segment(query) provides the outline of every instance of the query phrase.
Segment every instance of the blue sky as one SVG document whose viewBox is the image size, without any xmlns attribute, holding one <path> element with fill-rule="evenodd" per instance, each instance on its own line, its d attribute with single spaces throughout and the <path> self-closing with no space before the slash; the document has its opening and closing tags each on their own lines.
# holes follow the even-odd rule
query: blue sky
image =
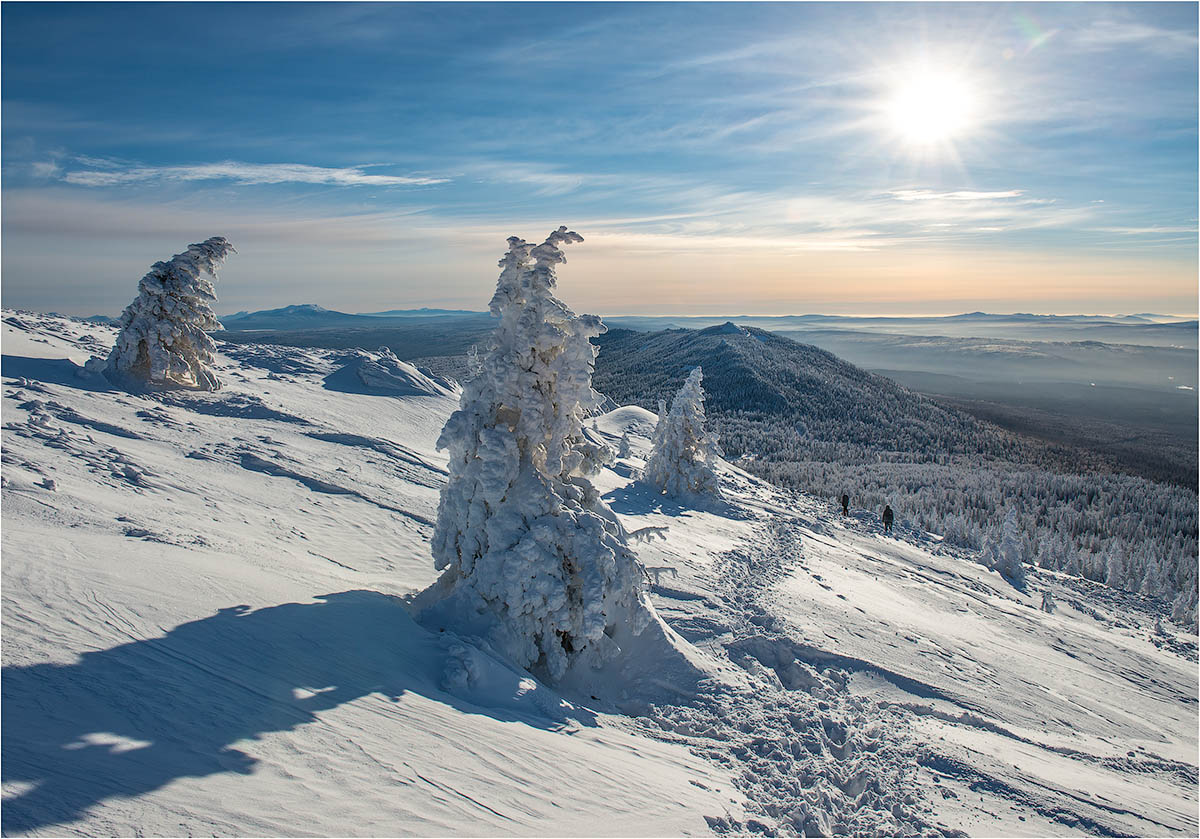
<svg viewBox="0 0 1200 839">
<path fill-rule="evenodd" d="M 83 314 L 119 311 L 150 264 L 210 235 L 227 235 L 239 250 L 221 274 L 219 313 L 309 301 L 351 312 L 424 305 L 482 309 L 490 296 L 506 235 L 536 238 L 564 222 L 584 235 L 560 273 L 563 299 L 578 310 L 619 313 L 945 313 L 971 310 L 1068 312 L 1197 311 L 1197 4 L 1100 4 L 5 4 L 3 8 L 3 299 L 5 305 Z"/>
</svg>

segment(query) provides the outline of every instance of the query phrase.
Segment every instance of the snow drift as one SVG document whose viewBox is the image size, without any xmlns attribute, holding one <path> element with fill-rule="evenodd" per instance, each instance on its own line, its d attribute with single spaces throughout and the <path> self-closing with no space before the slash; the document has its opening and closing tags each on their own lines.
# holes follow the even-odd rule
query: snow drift
<svg viewBox="0 0 1200 839">
<path fill-rule="evenodd" d="M 373 393 L 396 396 L 415 396 L 426 395 L 455 396 L 460 393 L 460 388 L 454 380 L 437 375 L 428 370 L 401 360 L 387 347 L 381 347 L 376 351 L 357 350 L 343 366 L 325 378 L 325 388 L 353 393 Z"/>
</svg>

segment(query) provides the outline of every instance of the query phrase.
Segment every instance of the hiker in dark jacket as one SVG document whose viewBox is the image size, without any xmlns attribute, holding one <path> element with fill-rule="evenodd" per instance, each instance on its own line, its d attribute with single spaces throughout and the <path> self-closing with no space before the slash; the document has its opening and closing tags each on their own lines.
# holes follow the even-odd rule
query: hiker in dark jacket
<svg viewBox="0 0 1200 839">
<path fill-rule="evenodd" d="M 843 494 L 841 498 L 841 502 L 843 510 L 843 516 L 848 515 L 848 508 L 849 498 L 848 494 Z"/>
<path fill-rule="evenodd" d="M 892 527 L 894 516 L 892 509 L 886 504 L 882 514 L 882 519 L 885 533 L 890 533 Z"/>
</svg>

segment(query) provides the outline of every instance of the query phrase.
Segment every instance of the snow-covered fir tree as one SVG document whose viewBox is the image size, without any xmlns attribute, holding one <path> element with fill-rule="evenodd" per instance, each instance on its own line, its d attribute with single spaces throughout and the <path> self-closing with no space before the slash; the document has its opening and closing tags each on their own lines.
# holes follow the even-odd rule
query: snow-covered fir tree
<svg viewBox="0 0 1200 839">
<path fill-rule="evenodd" d="M 216 299 L 210 276 L 215 279 L 217 268 L 234 248 L 224 237 L 213 237 L 201 243 L 189 245 L 186 251 L 175 255 L 168 261 L 155 263 L 140 282 L 138 296 L 124 311 L 118 321 L 120 331 L 103 370 L 111 379 L 146 385 L 183 387 L 212 392 L 220 388 L 220 382 L 211 369 L 215 344 L 206 331 L 221 328 L 210 306 Z"/>
<path fill-rule="evenodd" d="M 433 543 L 434 564 L 445 573 L 430 593 L 438 611 L 447 611 L 475 629 L 519 665 L 539 669 L 557 680 L 578 660 L 598 663 L 618 651 L 614 638 L 640 633 L 652 616 L 641 589 L 643 574 L 618 522 L 587 478 L 612 456 L 610 450 L 585 439 L 582 423 L 601 399 L 590 385 L 596 350 L 589 340 L 606 329 L 597 316 L 575 314 L 555 296 L 555 266 L 566 261 L 559 245 L 583 239 L 562 226 L 537 247 L 511 237 L 490 310 L 500 320 L 478 375 L 466 385 L 458 408 L 445 425 L 437 445 L 450 450 L 448 482 L 442 491 Z"/>
<path fill-rule="evenodd" d="M 665 404 L 660 403 L 659 420 L 654 432 L 652 450 L 647 460 L 644 473 L 645 480 L 661 492 L 674 496 L 690 493 L 719 495 L 718 482 L 713 468 L 715 457 L 720 454 L 716 435 L 705 430 L 704 392 L 702 386 L 702 368 L 694 368 L 674 398 L 669 412 L 665 412 Z"/>
<path fill-rule="evenodd" d="M 1024 585 L 1025 577 L 1025 570 L 1023 562 L 1026 552 L 1016 509 L 1011 506 L 1005 514 L 998 539 L 990 540 L 985 550 L 988 567 L 997 571 L 1016 586 Z"/>
<path fill-rule="evenodd" d="M 1197 622 L 1198 600 L 1198 594 L 1196 584 L 1196 574 L 1193 570 L 1185 579 L 1184 586 L 1180 593 L 1173 602 L 1171 619 L 1177 623 L 1195 628 Z"/>
<path fill-rule="evenodd" d="M 619 441 L 618 448 L 618 457 L 625 458 L 629 458 L 631 455 L 631 442 L 627 431 L 624 431 Z"/>
</svg>

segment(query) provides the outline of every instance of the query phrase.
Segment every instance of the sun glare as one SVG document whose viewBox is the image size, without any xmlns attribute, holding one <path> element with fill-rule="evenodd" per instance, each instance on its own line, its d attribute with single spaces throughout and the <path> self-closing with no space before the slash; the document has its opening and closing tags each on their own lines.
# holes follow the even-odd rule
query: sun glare
<svg viewBox="0 0 1200 839">
<path fill-rule="evenodd" d="M 930 72 L 924 72 L 905 78 L 894 91 L 887 106 L 887 112 L 893 131 L 912 147 L 925 147 L 952 141 L 970 129 L 973 115 L 973 102 L 968 87 L 962 80 Z"/>
</svg>

